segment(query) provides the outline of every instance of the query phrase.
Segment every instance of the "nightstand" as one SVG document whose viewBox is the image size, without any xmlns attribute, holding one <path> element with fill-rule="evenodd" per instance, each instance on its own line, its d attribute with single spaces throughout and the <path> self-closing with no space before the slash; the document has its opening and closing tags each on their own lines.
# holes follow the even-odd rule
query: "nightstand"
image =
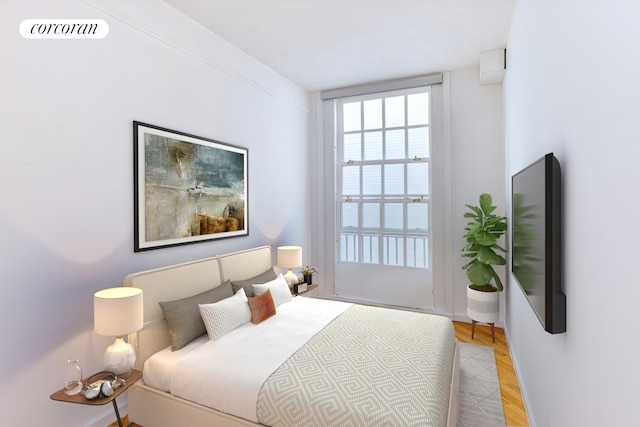
<svg viewBox="0 0 640 427">
<path fill-rule="evenodd" d="M 93 400 L 89 400 L 85 398 L 84 391 L 75 395 L 66 395 L 64 388 L 53 393 L 50 397 L 53 400 L 71 403 L 90 405 L 103 405 L 112 402 L 117 419 L 119 427 L 124 427 L 122 422 L 116 402 L 116 398 L 122 393 L 128 389 L 129 387 L 142 378 L 142 372 L 133 368 L 131 373 L 125 380 L 125 384 L 116 390 L 114 392 L 111 396 Z M 126 427 L 131 427 L 136 423 L 131 423 Z M 86 382 L 86 377 L 82 382 Z"/>
</svg>

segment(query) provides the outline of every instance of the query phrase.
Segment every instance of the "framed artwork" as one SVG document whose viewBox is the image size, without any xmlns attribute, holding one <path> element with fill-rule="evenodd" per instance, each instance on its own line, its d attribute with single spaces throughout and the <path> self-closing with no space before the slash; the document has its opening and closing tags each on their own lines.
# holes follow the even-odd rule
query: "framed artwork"
<svg viewBox="0 0 640 427">
<path fill-rule="evenodd" d="M 248 149 L 213 140 L 134 121 L 134 252 L 240 236 L 248 235 L 247 183 L 248 173 Z"/>
</svg>

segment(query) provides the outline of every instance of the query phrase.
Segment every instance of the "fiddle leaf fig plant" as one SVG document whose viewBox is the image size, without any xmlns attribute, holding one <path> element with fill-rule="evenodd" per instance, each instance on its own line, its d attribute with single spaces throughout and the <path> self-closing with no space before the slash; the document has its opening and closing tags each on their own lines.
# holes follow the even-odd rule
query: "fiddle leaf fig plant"
<svg viewBox="0 0 640 427">
<path fill-rule="evenodd" d="M 467 243 L 462 249 L 462 257 L 472 259 L 462 267 L 465 271 L 473 289 L 487 291 L 503 291 L 503 285 L 493 266 L 506 264 L 506 260 L 499 252 L 506 254 L 507 250 L 499 245 L 497 241 L 507 230 L 506 217 L 500 216 L 494 214 L 496 207 L 492 205 L 492 196 L 485 193 L 479 196 L 479 206 L 465 205 L 470 211 L 464 213 L 464 217 L 469 219 L 464 237 Z M 495 286 L 490 282 L 495 281 Z"/>
</svg>

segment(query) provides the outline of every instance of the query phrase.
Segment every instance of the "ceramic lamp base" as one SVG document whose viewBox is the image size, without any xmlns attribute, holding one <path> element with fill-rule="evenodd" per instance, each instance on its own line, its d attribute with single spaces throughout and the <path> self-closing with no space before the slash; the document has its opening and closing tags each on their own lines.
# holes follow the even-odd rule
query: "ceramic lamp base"
<svg viewBox="0 0 640 427">
<path fill-rule="evenodd" d="M 106 349 L 103 359 L 105 370 L 112 372 L 118 376 L 118 377 L 125 378 L 129 376 L 136 360 L 136 356 L 134 348 L 128 343 L 124 341 L 122 337 L 117 337 L 114 343 Z"/>
<path fill-rule="evenodd" d="M 289 286 L 291 287 L 295 284 L 298 283 L 298 278 L 296 274 L 292 272 L 293 271 L 289 269 L 287 273 L 284 276 L 284 278 Z"/>
</svg>

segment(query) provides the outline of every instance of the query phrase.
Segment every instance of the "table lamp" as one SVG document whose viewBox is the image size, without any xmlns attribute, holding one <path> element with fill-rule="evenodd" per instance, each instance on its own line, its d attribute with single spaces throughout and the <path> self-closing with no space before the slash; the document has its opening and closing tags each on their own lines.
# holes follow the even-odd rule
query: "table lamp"
<svg viewBox="0 0 640 427">
<path fill-rule="evenodd" d="M 124 378 L 129 376 L 136 359 L 136 355 L 133 346 L 123 340 L 123 336 L 141 329 L 143 325 L 143 292 L 140 288 L 128 287 L 117 287 L 102 290 L 94 293 L 94 331 L 99 335 L 116 337 L 114 343 L 106 349 L 103 359 L 104 369 L 114 373 L 118 376 Z"/>
<path fill-rule="evenodd" d="M 287 283 L 292 286 L 299 281 L 297 275 L 292 272 L 292 268 L 299 267 L 302 265 L 302 248 L 299 246 L 282 246 L 277 248 L 277 265 L 282 268 L 287 268 L 288 270 L 284 277 Z"/>
</svg>

